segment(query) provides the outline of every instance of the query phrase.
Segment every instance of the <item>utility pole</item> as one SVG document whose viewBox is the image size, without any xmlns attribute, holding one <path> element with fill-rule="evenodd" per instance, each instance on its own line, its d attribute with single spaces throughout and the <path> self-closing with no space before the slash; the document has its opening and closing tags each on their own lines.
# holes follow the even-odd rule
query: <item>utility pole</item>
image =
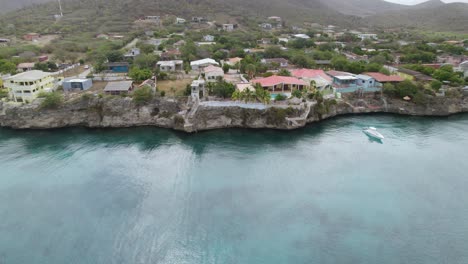
<svg viewBox="0 0 468 264">
<path fill-rule="evenodd" d="M 60 12 L 60 17 L 63 17 L 63 13 L 61 4 L 61 0 L 58 0 Z"/>
</svg>

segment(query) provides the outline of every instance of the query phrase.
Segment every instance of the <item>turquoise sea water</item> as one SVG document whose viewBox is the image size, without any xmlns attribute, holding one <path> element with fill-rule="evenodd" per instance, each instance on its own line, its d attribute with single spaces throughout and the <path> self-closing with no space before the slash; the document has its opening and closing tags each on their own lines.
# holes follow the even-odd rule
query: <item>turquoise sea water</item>
<svg viewBox="0 0 468 264">
<path fill-rule="evenodd" d="M 48 131 L 19 131 L 0 129 L 0 264 L 30 263 L 58 264 L 69 263 L 150 263 L 186 264 L 239 263 L 245 264 L 322 263 L 365 263 L 467 264 L 468 257 L 468 115 L 437 119 L 374 115 L 341 117 L 291 132 L 260 130 L 222 130 L 189 135 L 153 128 L 141 128 L 106 130 L 68 129 Z M 375 126 L 387 137 L 382 145 L 368 139 L 360 129 L 366 126 Z"/>
</svg>

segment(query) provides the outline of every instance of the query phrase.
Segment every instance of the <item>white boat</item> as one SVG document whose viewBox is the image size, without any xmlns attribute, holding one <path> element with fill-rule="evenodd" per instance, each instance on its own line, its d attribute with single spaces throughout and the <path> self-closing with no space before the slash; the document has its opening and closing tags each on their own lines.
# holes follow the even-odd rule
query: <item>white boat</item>
<svg viewBox="0 0 468 264">
<path fill-rule="evenodd" d="M 368 127 L 363 129 L 363 132 L 370 137 L 381 140 L 385 139 L 384 138 L 384 136 L 378 132 L 376 128 L 374 127 Z"/>
</svg>

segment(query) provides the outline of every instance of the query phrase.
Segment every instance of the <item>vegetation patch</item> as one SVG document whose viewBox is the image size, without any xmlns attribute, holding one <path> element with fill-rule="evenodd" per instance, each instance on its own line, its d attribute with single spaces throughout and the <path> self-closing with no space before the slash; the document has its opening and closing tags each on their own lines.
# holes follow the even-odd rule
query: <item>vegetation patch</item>
<svg viewBox="0 0 468 264">
<path fill-rule="evenodd" d="M 63 101 L 63 96 L 61 93 L 55 92 L 49 93 L 43 92 L 38 95 L 38 98 L 42 98 L 44 99 L 41 104 L 41 108 L 48 109 L 55 109 L 62 105 Z"/>
</svg>

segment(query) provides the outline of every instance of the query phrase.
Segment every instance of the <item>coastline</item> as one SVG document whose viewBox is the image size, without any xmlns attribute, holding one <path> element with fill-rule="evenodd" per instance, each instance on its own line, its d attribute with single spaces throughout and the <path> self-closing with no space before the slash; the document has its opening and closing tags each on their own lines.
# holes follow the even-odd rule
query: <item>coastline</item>
<svg viewBox="0 0 468 264">
<path fill-rule="evenodd" d="M 250 104 L 228 101 L 208 101 L 192 103 L 187 103 L 185 99 L 156 98 L 148 104 L 140 106 L 134 104 L 131 98 L 115 97 L 106 97 L 102 98 L 94 97 L 78 98 L 67 101 L 56 109 L 44 109 L 40 107 L 40 99 L 28 105 L 22 105 L 0 102 L 0 126 L 16 129 L 50 129 L 70 127 L 105 128 L 116 128 L 146 126 L 152 126 L 177 130 L 189 133 L 207 130 L 232 128 L 291 130 L 301 128 L 307 125 L 337 116 L 374 113 L 384 113 L 401 115 L 439 117 L 468 112 L 468 97 L 455 98 L 435 97 L 425 104 L 418 104 L 397 99 L 386 98 L 380 99 L 377 95 L 364 98 L 352 98 L 337 100 L 333 99 L 324 101 L 320 103 L 313 101 L 266 105 L 256 104 Z"/>
</svg>

